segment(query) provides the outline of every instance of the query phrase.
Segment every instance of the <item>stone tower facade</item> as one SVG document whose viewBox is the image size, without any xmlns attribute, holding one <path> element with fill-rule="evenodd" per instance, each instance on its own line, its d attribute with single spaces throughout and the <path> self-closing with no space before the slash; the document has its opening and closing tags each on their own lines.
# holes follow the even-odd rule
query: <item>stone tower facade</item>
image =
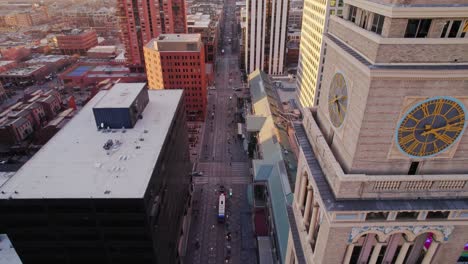
<svg viewBox="0 0 468 264">
<path fill-rule="evenodd" d="M 468 121 L 468 0 L 347 0 L 344 7 L 343 18 L 330 16 L 329 31 L 325 35 L 326 55 L 319 106 L 304 110 L 304 122 L 295 125 L 300 151 L 293 206 L 288 210 L 291 224 L 286 263 L 346 264 L 351 263 L 392 263 L 402 264 L 457 263 L 468 241 L 468 135 L 466 128 Z"/>
</svg>

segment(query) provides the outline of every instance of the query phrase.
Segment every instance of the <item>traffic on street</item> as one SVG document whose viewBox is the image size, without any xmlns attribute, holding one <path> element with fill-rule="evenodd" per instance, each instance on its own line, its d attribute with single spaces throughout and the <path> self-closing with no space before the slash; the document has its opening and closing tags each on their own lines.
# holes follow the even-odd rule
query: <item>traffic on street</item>
<svg viewBox="0 0 468 264">
<path fill-rule="evenodd" d="M 226 0 L 224 8 L 224 23 L 221 30 L 222 43 L 217 55 L 215 86 L 209 88 L 208 99 L 207 116 L 205 121 L 198 160 L 194 166 L 195 170 L 193 179 L 194 185 L 192 217 L 186 256 L 186 263 L 200 264 L 233 263 L 257 263 L 255 237 L 253 231 L 251 209 L 247 197 L 247 186 L 252 180 L 250 173 L 248 156 L 244 148 L 242 138 L 238 136 L 239 112 L 242 99 L 242 74 L 239 68 L 238 32 L 235 26 L 235 0 Z"/>
</svg>

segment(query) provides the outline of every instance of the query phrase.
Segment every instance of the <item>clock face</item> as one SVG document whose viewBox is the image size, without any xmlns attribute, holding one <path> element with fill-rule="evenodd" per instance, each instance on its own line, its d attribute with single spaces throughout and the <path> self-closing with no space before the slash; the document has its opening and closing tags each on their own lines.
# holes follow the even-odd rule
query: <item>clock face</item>
<svg viewBox="0 0 468 264">
<path fill-rule="evenodd" d="M 465 108 L 459 100 L 449 97 L 434 97 L 421 102 L 411 108 L 403 117 L 400 121 L 396 133 L 396 142 L 399 149 L 408 156 L 416 158 L 421 157 L 429 157 L 437 154 L 447 149 L 460 138 L 464 131 L 466 119 L 466 113 Z"/>
<path fill-rule="evenodd" d="M 335 127 L 340 127 L 342 124 L 346 115 L 348 104 L 348 93 L 346 83 L 344 77 L 341 73 L 336 73 L 332 81 L 328 97 L 328 107 L 329 111 L 330 119 L 332 123 Z"/>
</svg>

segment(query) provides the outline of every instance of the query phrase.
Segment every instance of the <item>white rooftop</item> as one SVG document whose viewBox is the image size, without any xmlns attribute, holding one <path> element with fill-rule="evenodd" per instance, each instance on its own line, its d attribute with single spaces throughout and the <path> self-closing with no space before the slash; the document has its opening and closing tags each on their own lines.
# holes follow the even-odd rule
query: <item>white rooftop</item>
<svg viewBox="0 0 468 264">
<path fill-rule="evenodd" d="M 101 91 L 63 128 L 11 178 L 0 189 L 0 199 L 57 198 L 141 198 L 144 194 L 150 179 L 173 118 L 182 95 L 182 90 L 155 90 L 149 91 L 149 102 L 143 113 L 143 119 L 138 120 L 134 128 L 124 130 L 118 129 L 111 132 L 103 132 L 97 130 L 92 109 L 104 96 L 111 93 L 113 89 L 119 90 L 118 86 L 108 91 Z M 121 145 L 116 148 L 116 144 L 108 151 L 104 150 L 103 146 L 109 139 L 121 141 Z M 120 84 L 131 87 L 144 85 L 143 84 Z"/>
<path fill-rule="evenodd" d="M 117 48 L 115 45 L 109 45 L 105 46 L 97 46 L 93 47 L 87 51 L 89 52 L 87 53 L 111 53 L 116 52 Z"/>
<path fill-rule="evenodd" d="M 34 64 L 35 63 L 52 63 L 60 61 L 60 60 L 69 58 L 69 56 L 65 55 L 44 55 L 37 57 L 27 61 L 26 63 Z"/>
<path fill-rule="evenodd" d="M 40 64 L 36 64 L 34 65 L 30 65 L 26 67 L 21 67 L 15 68 L 5 72 L 1 73 L 1 75 L 12 76 L 25 76 L 31 74 L 40 69 L 44 67 L 46 67 L 46 65 Z"/>
<path fill-rule="evenodd" d="M 11 242 L 6 234 L 0 234 L 0 263 L 11 264 L 22 264 L 22 263 L 13 246 Z"/>
<path fill-rule="evenodd" d="M 0 60 L 0 68 L 2 66 L 6 66 L 7 65 L 15 62 L 16 61 L 10 60 L 6 60 L 4 61 Z"/>
<path fill-rule="evenodd" d="M 114 85 L 112 89 L 111 88 L 105 97 L 104 97 L 95 104 L 94 108 L 125 108 L 130 107 L 133 102 L 142 89 L 145 89 L 146 83 L 134 83 L 130 84 L 126 83 L 119 83 Z"/>
</svg>

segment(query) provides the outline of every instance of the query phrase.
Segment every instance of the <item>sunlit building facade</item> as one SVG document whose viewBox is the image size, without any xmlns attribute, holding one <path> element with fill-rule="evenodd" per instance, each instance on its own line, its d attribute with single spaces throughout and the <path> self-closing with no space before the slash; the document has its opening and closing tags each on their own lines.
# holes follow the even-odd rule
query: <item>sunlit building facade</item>
<svg viewBox="0 0 468 264">
<path fill-rule="evenodd" d="M 297 99 L 301 107 L 310 107 L 318 104 L 318 100 L 321 86 L 320 84 L 325 52 L 326 48 L 323 41 L 323 35 L 327 30 L 328 21 L 329 17 L 335 15 L 342 16 L 343 8 L 343 0 L 304 0 L 300 52 L 297 73 Z"/>
</svg>

